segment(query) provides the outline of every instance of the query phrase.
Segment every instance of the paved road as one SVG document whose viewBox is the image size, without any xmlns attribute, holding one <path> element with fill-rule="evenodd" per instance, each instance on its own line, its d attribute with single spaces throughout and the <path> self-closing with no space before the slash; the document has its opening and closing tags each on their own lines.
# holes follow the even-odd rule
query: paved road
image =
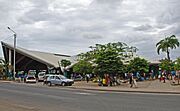
<svg viewBox="0 0 180 111">
<path fill-rule="evenodd" d="M 172 95 L 150 94 L 145 94 L 121 93 L 103 92 L 87 91 L 83 91 L 71 89 L 65 89 L 62 87 L 38 87 L 26 85 L 7 83 L 0 83 L 0 111 L 180 111 L 180 95 Z"/>
</svg>

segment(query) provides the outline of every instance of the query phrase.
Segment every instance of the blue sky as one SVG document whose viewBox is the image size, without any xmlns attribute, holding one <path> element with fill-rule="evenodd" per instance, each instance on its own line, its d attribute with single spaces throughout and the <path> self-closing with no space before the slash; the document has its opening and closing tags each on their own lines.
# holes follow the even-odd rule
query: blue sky
<svg viewBox="0 0 180 111">
<path fill-rule="evenodd" d="M 180 0 L 0 0 L 0 40 L 9 43 L 13 44 L 13 40 L 12 33 L 7 29 L 7 25 L 17 32 L 17 44 L 18 46 L 32 50 L 58 53 L 63 54 L 75 55 L 89 50 L 88 47 L 93 45 L 97 43 L 104 44 L 110 42 L 124 42 L 131 46 L 135 46 L 139 49 L 138 54 L 140 56 L 150 60 L 157 60 L 163 58 L 166 54 L 157 55 L 156 50 L 155 44 L 162 39 L 173 34 L 175 34 L 180 41 Z M 171 56 L 173 59 L 180 56 L 180 47 L 178 49 L 171 51 Z M 2 56 L 2 51 L 0 51 L 0 56 Z"/>
</svg>

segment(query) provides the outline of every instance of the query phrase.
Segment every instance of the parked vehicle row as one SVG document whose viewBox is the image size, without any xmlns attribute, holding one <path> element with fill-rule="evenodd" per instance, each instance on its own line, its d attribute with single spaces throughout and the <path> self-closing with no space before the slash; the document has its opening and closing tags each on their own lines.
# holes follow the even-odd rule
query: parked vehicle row
<svg viewBox="0 0 180 111">
<path fill-rule="evenodd" d="M 34 83 L 42 81 L 43 83 L 48 85 L 50 86 L 55 85 L 68 86 L 72 86 L 70 85 L 74 84 L 74 80 L 66 78 L 65 76 L 61 75 L 55 75 L 51 74 L 39 73 L 38 75 L 38 79 L 35 79 L 37 78 L 33 75 L 27 75 L 24 80 L 25 83 Z"/>
<path fill-rule="evenodd" d="M 51 73 L 49 74 L 45 73 L 47 72 L 43 70 L 38 73 L 34 70 L 30 70 L 29 72 L 28 70 L 28 73 L 23 72 L 25 71 L 19 71 L 16 75 L 17 81 L 21 82 L 22 80 L 25 83 L 31 83 L 44 82 L 42 83 L 50 86 L 54 85 L 69 86 L 70 86 L 74 84 L 74 81 L 80 81 L 84 80 L 84 77 L 82 75 L 78 74 L 71 74 L 70 77 L 71 79 L 66 78 L 65 76 L 56 74 L 56 75 Z"/>
</svg>

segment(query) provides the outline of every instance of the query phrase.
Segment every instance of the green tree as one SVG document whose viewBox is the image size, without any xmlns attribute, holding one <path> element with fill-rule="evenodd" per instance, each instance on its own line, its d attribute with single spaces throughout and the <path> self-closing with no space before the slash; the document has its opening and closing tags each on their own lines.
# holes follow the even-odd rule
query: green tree
<svg viewBox="0 0 180 111">
<path fill-rule="evenodd" d="M 80 58 L 83 60 L 91 61 L 95 67 L 93 71 L 99 74 L 106 74 L 104 73 L 113 74 L 119 74 L 123 73 L 124 69 L 123 71 L 124 66 L 122 60 L 123 60 L 128 56 L 125 56 L 128 48 L 127 44 L 120 42 L 116 42 L 118 43 L 109 43 L 104 45 L 100 44 L 96 44 L 95 46 L 90 46 L 91 49 L 92 50 L 84 54 L 80 54 Z"/>
<path fill-rule="evenodd" d="M 161 62 L 159 66 L 161 69 L 162 70 L 171 71 L 172 70 L 174 65 L 173 66 L 173 62 L 169 61 L 171 60 L 165 59 L 163 60 L 161 60 Z"/>
<path fill-rule="evenodd" d="M 131 46 L 127 49 L 131 54 L 130 57 L 134 57 L 134 53 L 135 53 L 139 50 L 135 47 Z"/>
<path fill-rule="evenodd" d="M 65 68 L 66 67 L 72 64 L 71 63 L 69 60 L 63 59 L 61 61 L 61 66 Z"/>
<path fill-rule="evenodd" d="M 12 70 L 12 66 L 9 65 L 9 62 L 4 61 L 6 60 L 0 59 L 0 73 L 3 77 L 7 78 L 9 75 L 8 76 L 9 72 L 9 68 L 10 69 Z"/>
<path fill-rule="evenodd" d="M 4 74 L 4 68 L 3 64 L 0 63 L 0 76 L 1 78 Z"/>
<path fill-rule="evenodd" d="M 170 49 L 176 49 L 177 46 L 178 48 L 180 44 L 178 40 L 175 35 L 171 35 L 173 36 L 167 37 L 164 39 L 163 39 L 156 44 L 157 49 L 157 53 L 160 54 L 160 51 L 165 52 L 166 52 L 167 56 L 167 59 L 170 60 Z"/>
<path fill-rule="evenodd" d="M 178 58 L 174 61 L 175 65 L 173 66 L 175 66 L 175 70 L 180 71 L 180 57 Z M 180 84 L 180 73 L 179 71 L 178 78 L 178 84 Z"/>
<path fill-rule="evenodd" d="M 132 60 L 130 62 L 128 66 L 129 73 L 130 72 L 140 72 L 141 74 L 145 72 L 148 72 L 149 66 L 149 64 L 147 60 L 137 57 Z"/>
<path fill-rule="evenodd" d="M 70 78 L 70 77 L 69 70 L 68 72 L 66 67 L 72 64 L 71 63 L 69 60 L 63 59 L 61 61 L 61 66 L 64 67 L 63 71 L 62 71 L 65 77 Z"/>
<path fill-rule="evenodd" d="M 122 57 L 123 56 L 119 56 L 123 54 L 119 52 L 122 51 L 123 51 L 114 44 L 108 43 L 110 44 L 102 45 L 97 45 L 96 49 L 97 53 L 96 51 L 94 58 L 95 56 L 95 60 L 94 63 L 97 64 L 96 69 L 100 74 L 106 74 L 104 73 L 113 74 L 121 73 L 122 70 L 121 70 L 123 66 Z"/>
<path fill-rule="evenodd" d="M 180 57 L 178 58 L 174 61 L 175 66 L 174 64 L 175 67 L 175 70 L 180 70 Z"/>
<path fill-rule="evenodd" d="M 80 60 L 79 62 L 73 65 L 73 72 L 84 74 L 92 73 L 93 67 L 91 63 L 87 61 L 83 60 Z"/>
</svg>

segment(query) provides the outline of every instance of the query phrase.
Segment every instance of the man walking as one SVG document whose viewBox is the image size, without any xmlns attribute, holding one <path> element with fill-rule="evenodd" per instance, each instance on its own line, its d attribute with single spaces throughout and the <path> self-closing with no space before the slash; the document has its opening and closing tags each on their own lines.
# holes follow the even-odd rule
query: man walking
<svg viewBox="0 0 180 111">
<path fill-rule="evenodd" d="M 132 72 L 130 75 L 130 82 L 131 86 L 129 87 L 133 87 L 133 85 L 134 85 L 136 89 L 137 85 L 136 78 L 135 79 Z"/>
<path fill-rule="evenodd" d="M 131 86 L 129 87 L 133 87 L 133 74 L 131 72 L 129 75 L 129 83 Z"/>
</svg>

